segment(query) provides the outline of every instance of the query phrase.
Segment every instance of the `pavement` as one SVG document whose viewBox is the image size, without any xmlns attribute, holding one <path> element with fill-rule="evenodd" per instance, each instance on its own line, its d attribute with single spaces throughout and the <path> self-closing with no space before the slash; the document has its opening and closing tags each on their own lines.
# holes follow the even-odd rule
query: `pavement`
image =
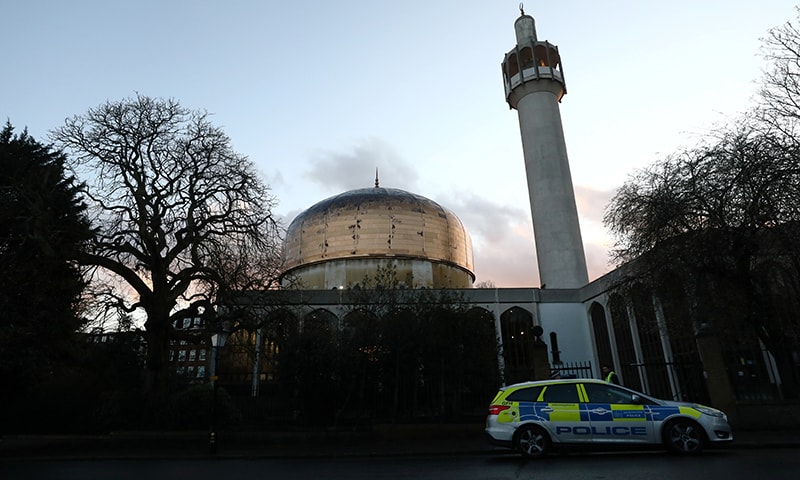
<svg viewBox="0 0 800 480">
<path fill-rule="evenodd" d="M 147 459 L 208 458 L 321 458 L 407 456 L 509 454 L 511 450 L 490 446 L 483 437 L 483 424 L 458 424 L 454 425 L 378 425 L 367 431 L 320 430 L 259 432 L 223 431 L 217 433 L 216 451 L 212 453 L 208 432 L 195 431 L 183 432 L 119 432 L 103 435 L 6 435 L 0 438 L 0 461 L 38 460 Z M 788 429 L 776 430 L 747 430 L 734 432 L 734 441 L 723 446 L 727 449 L 800 448 L 800 432 Z"/>
</svg>

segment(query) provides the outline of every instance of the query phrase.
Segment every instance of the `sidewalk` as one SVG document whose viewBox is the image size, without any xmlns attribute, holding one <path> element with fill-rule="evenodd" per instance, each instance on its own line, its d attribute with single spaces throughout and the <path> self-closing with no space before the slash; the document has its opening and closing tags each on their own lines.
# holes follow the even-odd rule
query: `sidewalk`
<svg viewBox="0 0 800 480">
<path fill-rule="evenodd" d="M 371 432 L 332 432 L 316 431 L 294 432 L 218 432 L 216 458 L 313 458 L 389 456 L 510 454 L 510 450 L 491 446 L 483 438 L 483 425 L 390 425 L 376 426 Z M 206 458 L 211 457 L 207 432 L 127 432 L 104 435 L 72 436 L 6 436 L 0 439 L 0 461 L 28 459 Z M 793 430 L 776 430 L 772 431 L 736 431 L 734 441 L 722 448 L 735 449 L 778 448 L 800 448 L 800 433 Z"/>
</svg>

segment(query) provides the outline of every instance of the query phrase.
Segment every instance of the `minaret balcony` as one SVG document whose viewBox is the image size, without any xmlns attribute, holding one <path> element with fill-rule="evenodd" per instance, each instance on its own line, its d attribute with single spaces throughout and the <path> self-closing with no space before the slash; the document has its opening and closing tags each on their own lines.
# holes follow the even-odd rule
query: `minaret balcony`
<svg viewBox="0 0 800 480">
<path fill-rule="evenodd" d="M 560 83 L 564 83 L 562 72 L 558 69 L 553 67 L 539 66 L 532 66 L 534 67 L 524 69 L 523 71 L 514 75 L 510 79 L 506 79 L 505 86 L 505 92 L 507 97 L 513 89 L 522 84 L 530 81 L 534 81 L 542 79 L 554 80 Z"/>
</svg>

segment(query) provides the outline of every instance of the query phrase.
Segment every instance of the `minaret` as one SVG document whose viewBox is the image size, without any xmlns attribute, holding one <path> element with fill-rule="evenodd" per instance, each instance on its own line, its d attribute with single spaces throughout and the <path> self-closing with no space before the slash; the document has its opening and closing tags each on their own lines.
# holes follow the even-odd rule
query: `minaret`
<svg viewBox="0 0 800 480">
<path fill-rule="evenodd" d="M 520 4 L 521 15 L 515 22 L 517 46 L 505 55 L 502 68 L 506 99 L 510 107 L 518 111 L 541 285 L 550 288 L 580 288 L 589 282 L 559 106 L 561 98 L 567 93 L 558 49 L 555 45 L 537 39 L 534 18 L 525 14 Z"/>
</svg>

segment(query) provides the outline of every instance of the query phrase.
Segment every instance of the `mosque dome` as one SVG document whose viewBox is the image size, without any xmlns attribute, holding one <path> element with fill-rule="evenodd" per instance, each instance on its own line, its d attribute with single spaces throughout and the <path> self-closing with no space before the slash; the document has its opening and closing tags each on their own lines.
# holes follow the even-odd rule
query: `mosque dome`
<svg viewBox="0 0 800 480">
<path fill-rule="evenodd" d="M 460 220 L 454 213 L 429 199 L 403 190 L 376 186 L 344 192 L 321 201 L 298 215 L 288 227 L 284 248 L 285 260 L 281 283 L 307 289 L 325 289 L 350 287 L 359 283 L 368 275 L 374 278 L 377 268 L 391 264 L 395 267 L 398 281 L 411 288 L 470 288 L 474 280 L 472 243 L 469 234 Z"/>
</svg>

